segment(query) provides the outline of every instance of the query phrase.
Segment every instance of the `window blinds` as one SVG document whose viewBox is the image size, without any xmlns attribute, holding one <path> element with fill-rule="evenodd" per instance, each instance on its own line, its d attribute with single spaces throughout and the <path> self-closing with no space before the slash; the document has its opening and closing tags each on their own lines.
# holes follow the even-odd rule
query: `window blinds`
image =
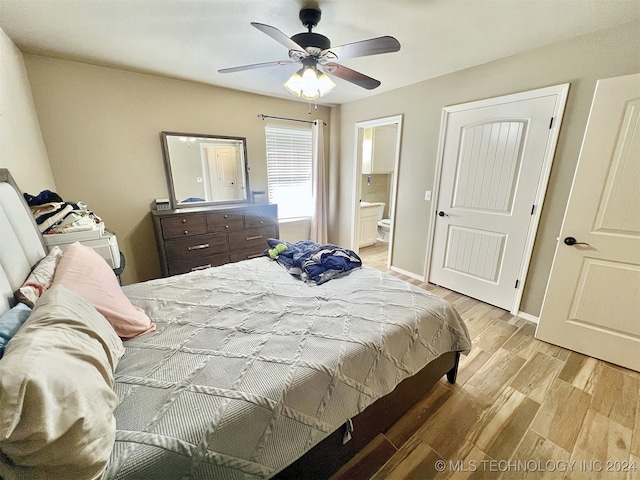
<svg viewBox="0 0 640 480">
<path fill-rule="evenodd" d="M 267 124 L 265 127 L 267 160 L 268 190 L 269 202 L 278 204 L 278 215 L 280 219 L 312 216 L 313 211 L 312 192 L 312 132 L 310 127 L 293 127 Z"/>
</svg>

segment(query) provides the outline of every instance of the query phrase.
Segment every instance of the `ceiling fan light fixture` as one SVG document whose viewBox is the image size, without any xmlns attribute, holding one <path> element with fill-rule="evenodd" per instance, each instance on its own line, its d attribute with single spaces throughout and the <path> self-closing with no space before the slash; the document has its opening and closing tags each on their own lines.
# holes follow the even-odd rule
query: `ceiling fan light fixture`
<svg viewBox="0 0 640 480">
<path fill-rule="evenodd" d="M 284 85 L 289 92 L 298 97 L 308 100 L 313 100 L 323 96 L 335 88 L 336 84 L 324 73 L 319 74 L 316 68 L 312 66 L 308 66 L 293 74 Z"/>
<path fill-rule="evenodd" d="M 289 53 L 289 59 L 258 63 L 235 67 L 219 69 L 218 73 L 232 73 L 260 68 L 301 63 L 302 69 L 295 73 L 284 85 L 291 94 L 310 101 L 323 96 L 333 90 L 336 85 L 327 75 L 331 75 L 371 91 L 381 85 L 380 81 L 337 63 L 338 59 L 345 59 L 396 52 L 400 50 L 400 43 L 392 36 L 382 36 L 332 47 L 330 38 L 312 31 L 321 18 L 321 12 L 317 6 L 300 9 L 299 18 L 308 31 L 290 37 L 274 27 L 258 22 L 251 22 L 251 25 L 286 47 Z"/>
</svg>

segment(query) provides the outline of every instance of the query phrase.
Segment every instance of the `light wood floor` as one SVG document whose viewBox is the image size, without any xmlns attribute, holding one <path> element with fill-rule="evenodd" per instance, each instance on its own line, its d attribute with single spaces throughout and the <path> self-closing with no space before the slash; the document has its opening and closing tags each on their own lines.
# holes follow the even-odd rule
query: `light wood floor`
<svg viewBox="0 0 640 480">
<path fill-rule="evenodd" d="M 460 479 L 467 478 L 508 479 L 539 478 L 562 479 L 640 479 L 640 374 L 534 339 L 535 325 L 497 308 L 431 284 L 422 283 L 391 271 L 386 272 L 447 298 L 465 320 L 473 340 L 473 348 L 469 356 L 462 356 L 457 383 L 451 386 L 444 378 L 390 430 L 374 439 L 368 447 L 334 476 L 334 480 L 375 479 Z M 386 271 L 386 245 L 361 248 L 360 255 L 366 265 Z"/>
</svg>

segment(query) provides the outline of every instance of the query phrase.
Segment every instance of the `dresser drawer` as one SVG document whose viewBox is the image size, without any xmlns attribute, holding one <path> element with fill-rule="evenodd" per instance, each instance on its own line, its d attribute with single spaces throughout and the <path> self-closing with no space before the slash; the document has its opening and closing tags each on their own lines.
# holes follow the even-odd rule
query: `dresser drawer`
<svg viewBox="0 0 640 480">
<path fill-rule="evenodd" d="M 170 262 L 168 265 L 168 275 L 175 275 L 217 266 L 229 263 L 229 254 L 225 253 L 221 254 L 212 255 L 176 262 Z"/>
<path fill-rule="evenodd" d="M 278 223 L 277 214 L 277 209 L 275 205 L 265 205 L 260 207 L 256 207 L 249 209 L 245 212 L 244 224 L 245 228 L 257 228 L 265 226 L 275 225 Z"/>
<path fill-rule="evenodd" d="M 264 255 L 264 251 L 266 247 L 264 248 L 256 248 L 244 250 L 236 251 L 235 250 L 230 253 L 230 262 L 236 262 L 249 259 L 260 257 Z"/>
<path fill-rule="evenodd" d="M 199 235 L 207 233 L 206 218 L 204 214 L 199 215 L 183 215 L 167 218 L 161 218 L 163 237 L 165 239 L 171 239 L 184 237 L 194 235 Z"/>
<path fill-rule="evenodd" d="M 251 249 L 257 252 L 262 251 L 268 247 L 267 243 L 267 239 L 276 236 L 276 226 L 269 226 L 271 227 L 256 228 L 245 230 L 241 232 L 233 233 L 229 233 L 229 246 L 231 251 L 234 252 Z"/>
<path fill-rule="evenodd" d="M 223 234 L 209 234 L 207 235 L 192 236 L 183 239 L 167 241 L 165 244 L 168 262 L 179 261 L 206 256 L 213 254 L 227 252 L 228 250 L 227 236 Z"/>
<path fill-rule="evenodd" d="M 241 230 L 243 229 L 243 216 L 242 211 L 238 213 L 211 213 L 207 215 L 207 224 L 209 233 L 222 233 Z"/>
<path fill-rule="evenodd" d="M 244 203 L 206 207 L 197 207 L 180 209 L 172 211 L 152 211 L 152 217 L 162 276 L 168 276 L 185 273 L 194 270 L 244 260 L 261 256 L 268 247 L 267 238 L 278 238 L 279 228 L 277 217 L 277 204 L 252 204 Z"/>
</svg>

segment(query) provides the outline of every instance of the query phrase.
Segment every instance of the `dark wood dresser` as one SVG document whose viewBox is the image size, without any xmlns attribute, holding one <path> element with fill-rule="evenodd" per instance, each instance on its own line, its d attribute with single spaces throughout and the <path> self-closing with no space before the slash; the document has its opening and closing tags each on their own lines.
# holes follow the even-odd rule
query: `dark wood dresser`
<svg viewBox="0 0 640 480">
<path fill-rule="evenodd" d="M 222 206 L 202 207 L 161 211 L 153 210 L 152 215 L 162 274 L 165 277 L 261 256 L 268 246 L 266 242 L 268 238 L 278 238 L 279 232 L 277 216 L 277 205 L 269 204 L 238 204 Z"/>
</svg>

